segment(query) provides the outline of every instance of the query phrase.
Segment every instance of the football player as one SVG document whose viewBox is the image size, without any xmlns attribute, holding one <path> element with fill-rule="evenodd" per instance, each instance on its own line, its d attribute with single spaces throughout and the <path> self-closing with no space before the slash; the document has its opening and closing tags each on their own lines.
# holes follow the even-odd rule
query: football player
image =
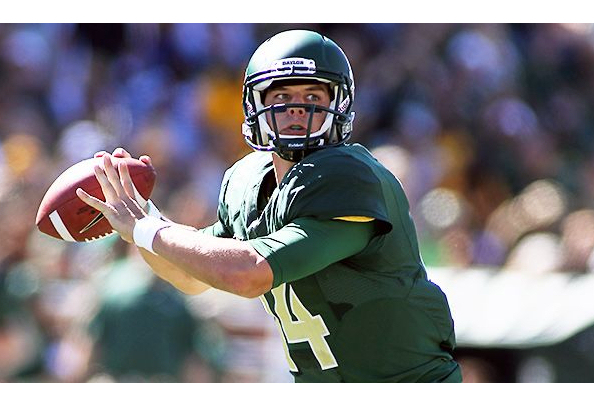
<svg viewBox="0 0 594 406">
<path fill-rule="evenodd" d="M 152 202 L 147 210 L 136 203 L 127 166 L 113 167 L 110 154 L 103 153 L 105 170 L 95 169 L 106 198 L 105 203 L 79 190 L 80 198 L 103 213 L 125 241 L 136 244 L 153 271 L 187 294 L 198 294 L 210 286 L 250 298 L 259 297 L 268 313 L 276 319 L 283 336 L 289 369 L 297 382 L 461 382 L 461 371 L 452 354 L 455 344 L 454 326 L 445 294 L 428 279 L 420 254 L 415 228 L 409 212 L 409 204 L 399 181 L 360 144 L 347 144 L 353 128 L 355 87 L 349 61 L 337 43 L 313 31 L 293 30 L 277 34 L 260 45 L 247 65 L 243 93 L 244 122 L 243 135 L 254 151 L 235 163 L 225 174 L 220 191 L 217 223 L 200 231 L 162 219 Z M 126 151 L 119 149 L 114 155 L 129 156 Z M 140 158 L 150 164 L 149 156 Z"/>
</svg>

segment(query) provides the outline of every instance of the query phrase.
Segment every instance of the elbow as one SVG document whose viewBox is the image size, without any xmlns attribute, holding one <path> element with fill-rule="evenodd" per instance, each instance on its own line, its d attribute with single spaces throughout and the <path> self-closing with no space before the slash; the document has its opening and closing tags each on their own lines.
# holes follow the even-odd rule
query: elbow
<svg viewBox="0 0 594 406">
<path fill-rule="evenodd" d="M 232 281 L 227 281 L 225 290 L 236 295 L 246 298 L 254 298 L 258 297 L 267 292 L 272 288 L 272 284 L 267 284 L 262 281 L 254 280 L 255 279 L 246 275 L 239 275 L 235 274 Z"/>
<path fill-rule="evenodd" d="M 224 282 L 227 291 L 242 297 L 249 298 L 254 298 L 258 297 L 272 289 L 273 278 L 273 274 L 267 262 L 263 261 L 264 262 L 248 269 L 234 271 L 226 273 L 227 275 Z"/>
<path fill-rule="evenodd" d="M 250 299 L 259 297 L 260 296 L 269 291 L 271 289 L 267 289 L 256 286 L 249 286 L 244 289 L 237 292 L 236 294 L 242 297 Z"/>
</svg>

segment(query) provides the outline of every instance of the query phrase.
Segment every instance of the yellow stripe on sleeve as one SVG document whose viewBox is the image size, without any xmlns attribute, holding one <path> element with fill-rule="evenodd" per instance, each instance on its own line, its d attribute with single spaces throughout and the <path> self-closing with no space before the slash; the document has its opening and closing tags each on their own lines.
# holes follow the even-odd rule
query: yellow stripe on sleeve
<svg viewBox="0 0 594 406">
<path fill-rule="evenodd" d="M 339 220 L 353 222 L 370 222 L 375 220 L 375 218 L 363 216 L 345 216 L 341 217 L 336 217 L 332 219 L 337 220 Z"/>
</svg>

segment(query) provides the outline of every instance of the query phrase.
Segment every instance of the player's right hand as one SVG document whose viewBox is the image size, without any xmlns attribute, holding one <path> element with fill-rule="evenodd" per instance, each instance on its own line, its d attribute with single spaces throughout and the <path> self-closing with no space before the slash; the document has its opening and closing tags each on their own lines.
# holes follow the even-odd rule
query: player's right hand
<svg viewBox="0 0 594 406">
<path fill-rule="evenodd" d="M 143 209 L 150 215 L 161 218 L 161 214 L 156 206 L 149 200 L 145 203 L 139 203 Z M 111 156 L 119 158 L 132 158 L 131 154 L 122 147 L 116 147 L 111 155 Z M 152 162 L 151 158 L 147 155 L 143 155 L 139 157 L 139 160 L 148 165 L 152 166 Z M 107 151 L 99 151 L 94 154 L 94 158 L 100 158 L 107 154 L 109 155 Z"/>
<path fill-rule="evenodd" d="M 119 148 L 114 149 L 113 153 L 111 154 L 113 157 L 124 158 L 130 158 L 132 157 L 130 153 L 123 148 L 121 147 L 117 147 Z M 139 160 L 143 162 L 148 165 L 152 166 L 152 162 L 151 158 L 147 155 L 143 155 L 139 157 Z M 94 158 L 96 158 L 104 156 L 108 152 L 106 151 L 99 151 L 94 154 Z"/>
</svg>

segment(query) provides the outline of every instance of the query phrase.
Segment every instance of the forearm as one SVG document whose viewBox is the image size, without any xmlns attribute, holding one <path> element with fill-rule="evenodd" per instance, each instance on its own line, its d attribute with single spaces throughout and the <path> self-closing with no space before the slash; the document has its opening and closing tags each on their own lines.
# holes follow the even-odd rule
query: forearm
<svg viewBox="0 0 594 406">
<path fill-rule="evenodd" d="M 165 280 L 171 284 L 177 289 L 186 294 L 191 295 L 197 295 L 209 289 L 210 286 L 194 278 L 183 270 L 177 267 L 162 257 L 155 255 L 144 249 L 139 248 L 139 251 L 144 260 L 152 269 L 157 276 Z"/>
<path fill-rule="evenodd" d="M 196 279 L 207 285 L 245 297 L 255 297 L 268 291 L 272 285 L 272 272 L 266 260 L 256 252 L 249 243 L 229 238 L 220 238 L 211 236 L 176 225 L 162 229 L 157 233 L 153 241 L 153 250 L 164 260 L 188 274 L 192 278 Z"/>
<path fill-rule="evenodd" d="M 139 251 L 144 260 L 152 269 L 157 276 L 172 284 L 176 288 L 182 292 L 189 295 L 196 295 L 208 290 L 210 286 L 194 278 L 184 271 L 163 258 L 154 254 L 147 250 L 139 247 Z M 153 203 L 149 200 L 145 209 L 149 215 L 161 219 L 189 230 L 196 231 L 194 227 L 184 225 L 173 222 L 164 216 Z M 200 232 L 208 232 L 208 227 Z"/>
</svg>

